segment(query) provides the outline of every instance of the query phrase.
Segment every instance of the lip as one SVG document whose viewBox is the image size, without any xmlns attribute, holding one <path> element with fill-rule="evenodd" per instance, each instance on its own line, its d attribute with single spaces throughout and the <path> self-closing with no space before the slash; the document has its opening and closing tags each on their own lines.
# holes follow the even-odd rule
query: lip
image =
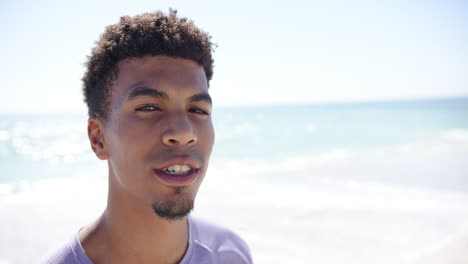
<svg viewBox="0 0 468 264">
<path fill-rule="evenodd" d="M 158 170 L 162 170 L 165 168 L 167 168 L 174 165 L 187 165 L 191 167 L 193 169 L 199 169 L 200 166 L 199 165 L 195 160 L 187 156 L 180 156 L 169 159 L 165 162 L 161 163 L 157 168 L 154 169 Z"/>
<path fill-rule="evenodd" d="M 155 178 L 162 182 L 163 184 L 171 186 L 184 186 L 189 185 L 194 182 L 198 175 L 200 170 L 199 165 L 193 159 L 186 157 L 175 157 L 163 163 L 153 170 Z M 179 175 L 170 174 L 163 171 L 163 169 L 174 165 L 186 165 L 191 167 L 191 169 L 188 173 Z"/>
<path fill-rule="evenodd" d="M 198 175 L 199 169 L 193 169 L 187 173 L 186 174 L 176 175 L 171 174 L 164 172 L 165 171 L 155 169 L 154 174 L 158 180 L 162 181 L 165 185 L 174 186 L 185 186 L 189 185 L 194 182 Z"/>
</svg>

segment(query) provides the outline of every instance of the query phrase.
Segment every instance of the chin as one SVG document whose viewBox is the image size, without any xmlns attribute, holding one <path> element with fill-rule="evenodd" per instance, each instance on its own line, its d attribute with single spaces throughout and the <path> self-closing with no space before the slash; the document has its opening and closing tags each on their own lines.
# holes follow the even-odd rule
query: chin
<svg viewBox="0 0 468 264">
<path fill-rule="evenodd" d="M 171 200 L 167 200 L 157 201 L 152 203 L 152 208 L 156 215 L 164 219 L 172 221 L 179 220 L 183 218 L 189 214 L 193 210 L 194 206 L 194 199 L 186 198 L 179 197 L 179 198 Z"/>
</svg>

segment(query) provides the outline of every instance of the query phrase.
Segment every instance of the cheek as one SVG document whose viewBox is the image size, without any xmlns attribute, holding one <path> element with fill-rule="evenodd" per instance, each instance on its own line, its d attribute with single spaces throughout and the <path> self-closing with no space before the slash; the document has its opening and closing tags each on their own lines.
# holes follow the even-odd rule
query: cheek
<svg viewBox="0 0 468 264">
<path fill-rule="evenodd" d="M 210 153 L 213 147 L 215 138 L 214 128 L 212 123 L 210 120 L 209 124 L 204 127 L 202 135 L 203 141 Z"/>
<path fill-rule="evenodd" d="M 157 136 L 152 133 L 148 133 L 148 131 L 155 131 L 148 124 L 147 122 L 138 122 L 138 120 L 125 120 L 121 119 L 116 124 L 110 135 L 111 139 L 109 146 L 111 158 L 118 160 L 123 165 L 127 167 L 133 164 L 132 160 L 139 159 L 151 145 L 150 140 L 154 140 Z"/>
</svg>

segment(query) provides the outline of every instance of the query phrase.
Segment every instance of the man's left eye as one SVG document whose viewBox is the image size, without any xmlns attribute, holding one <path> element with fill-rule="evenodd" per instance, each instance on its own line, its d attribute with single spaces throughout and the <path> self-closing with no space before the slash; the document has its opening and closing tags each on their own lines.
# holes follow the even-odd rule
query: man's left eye
<svg viewBox="0 0 468 264">
<path fill-rule="evenodd" d="M 204 115 L 208 115 L 210 114 L 206 111 L 198 108 L 194 108 L 190 109 L 190 113 L 191 112 L 198 114 Z"/>
</svg>

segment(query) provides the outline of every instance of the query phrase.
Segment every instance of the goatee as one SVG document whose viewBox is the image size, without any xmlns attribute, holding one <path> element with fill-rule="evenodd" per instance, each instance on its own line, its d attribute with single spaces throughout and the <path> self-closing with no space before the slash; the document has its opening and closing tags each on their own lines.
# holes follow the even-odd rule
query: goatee
<svg viewBox="0 0 468 264">
<path fill-rule="evenodd" d="M 173 200 L 163 200 L 155 202 L 152 205 L 153 210 L 156 214 L 162 218 L 170 221 L 174 221 L 179 220 L 186 216 L 193 210 L 194 204 L 194 199 L 178 198 Z M 175 190 L 175 194 L 179 194 L 181 190 Z"/>
</svg>

